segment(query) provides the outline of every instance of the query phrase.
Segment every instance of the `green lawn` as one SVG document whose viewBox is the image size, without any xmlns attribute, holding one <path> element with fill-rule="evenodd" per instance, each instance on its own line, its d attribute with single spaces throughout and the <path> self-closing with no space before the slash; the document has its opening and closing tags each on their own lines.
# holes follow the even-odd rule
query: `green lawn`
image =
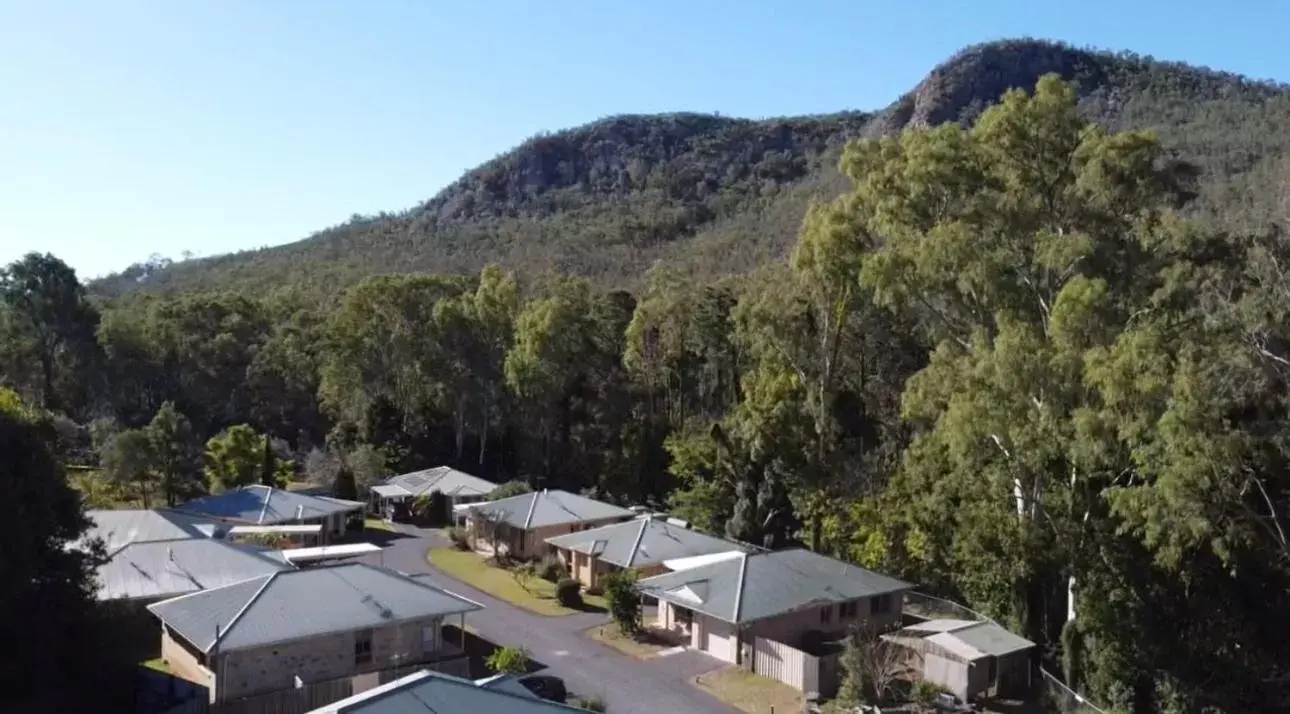
<svg viewBox="0 0 1290 714">
<path fill-rule="evenodd" d="M 605 625 L 594 627 L 585 631 L 585 636 L 601 643 L 629 656 L 639 659 L 646 659 L 656 656 L 659 652 L 674 647 L 676 643 L 668 640 L 651 630 L 646 629 L 634 638 L 622 634 L 617 625 L 610 623 Z"/>
<path fill-rule="evenodd" d="M 142 663 L 143 666 L 156 671 L 167 674 L 172 673 L 167 663 L 160 658 L 153 658 Z"/>
<path fill-rule="evenodd" d="M 368 518 L 364 519 L 364 530 L 381 530 L 391 532 L 395 532 L 395 530 L 390 523 L 378 518 Z"/>
<path fill-rule="evenodd" d="M 765 714 L 769 712 L 797 712 L 802 710 L 801 694 L 789 686 L 764 676 L 745 671 L 736 667 L 709 674 L 702 675 L 696 679 L 695 684 L 727 704 L 748 714 Z"/>
<path fill-rule="evenodd" d="M 555 584 L 538 578 L 532 578 L 527 584 L 527 590 L 512 576 L 511 572 L 488 563 L 483 556 L 473 552 L 447 548 L 429 550 L 426 556 L 432 565 L 452 577 L 493 596 L 539 615 L 548 616 L 560 616 L 589 611 L 606 611 L 604 597 L 583 594 L 584 607 L 581 611 L 564 607 L 554 597 Z"/>
</svg>

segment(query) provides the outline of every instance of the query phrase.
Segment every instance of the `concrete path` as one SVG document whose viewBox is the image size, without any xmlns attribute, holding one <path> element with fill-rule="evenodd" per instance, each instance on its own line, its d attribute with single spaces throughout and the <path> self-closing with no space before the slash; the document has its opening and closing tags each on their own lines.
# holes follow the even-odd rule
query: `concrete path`
<svg viewBox="0 0 1290 714">
<path fill-rule="evenodd" d="M 391 540 L 381 553 L 364 558 L 369 562 L 411 574 L 426 574 L 435 585 L 482 604 L 486 610 L 467 617 L 467 621 L 483 638 L 502 645 L 527 647 L 533 658 L 549 667 L 544 672 L 563 678 L 572 696 L 601 696 L 612 714 L 732 714 L 736 711 L 691 684 L 694 676 L 730 666 L 703 653 L 688 650 L 676 654 L 644 660 L 634 659 L 581 635 L 584 630 L 608 622 L 606 614 L 590 613 L 556 617 L 538 616 L 485 594 L 432 568 L 424 556 L 429 548 L 447 545 L 437 533 L 400 525 L 399 529 L 410 537 Z"/>
</svg>

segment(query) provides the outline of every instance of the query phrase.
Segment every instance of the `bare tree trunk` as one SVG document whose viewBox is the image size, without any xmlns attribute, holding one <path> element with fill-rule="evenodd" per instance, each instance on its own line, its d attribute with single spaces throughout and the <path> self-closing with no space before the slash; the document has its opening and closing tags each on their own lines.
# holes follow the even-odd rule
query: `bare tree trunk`
<svg viewBox="0 0 1290 714">
<path fill-rule="evenodd" d="M 490 427 L 490 413 L 491 411 L 489 403 L 485 400 L 481 413 L 480 443 L 478 455 L 478 463 L 481 468 L 485 463 L 486 452 Z"/>
</svg>

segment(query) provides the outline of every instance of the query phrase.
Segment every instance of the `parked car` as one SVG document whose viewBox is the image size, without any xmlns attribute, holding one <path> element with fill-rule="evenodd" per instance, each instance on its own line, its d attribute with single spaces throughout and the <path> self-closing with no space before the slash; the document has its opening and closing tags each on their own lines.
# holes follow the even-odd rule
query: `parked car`
<svg viewBox="0 0 1290 714">
<path fill-rule="evenodd" d="M 546 700 L 565 704 L 567 697 L 567 690 L 565 684 L 561 678 L 549 675 L 531 675 L 519 679 L 520 683 L 537 696 Z"/>
</svg>

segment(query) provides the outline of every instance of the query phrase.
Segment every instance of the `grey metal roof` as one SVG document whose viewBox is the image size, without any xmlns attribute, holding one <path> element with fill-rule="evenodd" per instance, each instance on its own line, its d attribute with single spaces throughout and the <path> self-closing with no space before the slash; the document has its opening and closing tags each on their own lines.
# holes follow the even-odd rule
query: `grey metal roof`
<svg viewBox="0 0 1290 714">
<path fill-rule="evenodd" d="M 628 518 L 635 515 L 632 511 L 561 490 L 544 490 L 519 495 L 473 506 L 468 513 L 481 513 L 523 530 L 558 525 L 616 518 Z"/>
<path fill-rule="evenodd" d="M 144 542 L 190 538 L 211 538 L 223 532 L 223 526 L 211 520 L 167 509 L 131 510 L 90 510 L 85 513 L 93 524 L 83 540 L 93 537 L 102 538 L 109 553 L 131 542 Z"/>
<path fill-rule="evenodd" d="M 332 633 L 378 627 L 417 618 L 463 613 L 481 609 L 480 605 L 389 569 L 361 563 L 352 564 L 279 572 L 221 588 L 205 590 L 151 605 L 147 608 L 164 623 L 205 653 L 215 646 L 216 627 L 220 630 L 219 650 L 244 649 Z"/>
<path fill-rule="evenodd" d="M 638 589 L 647 594 L 734 624 L 750 622 L 826 603 L 847 601 L 911 589 L 911 584 L 803 549 L 745 554 L 739 557 L 644 579 L 638 583 Z"/>
<path fill-rule="evenodd" d="M 205 589 L 214 588 L 292 568 L 279 552 L 215 539 L 189 538 L 167 541 L 155 541 L 127 544 L 111 554 L 109 561 L 97 569 L 96 576 L 100 588 L 96 594 L 99 600 L 168 598 Z"/>
<path fill-rule="evenodd" d="M 1009 631 L 996 623 L 988 622 L 977 622 L 966 627 L 955 629 L 932 636 L 935 637 L 950 637 L 958 640 L 984 655 L 993 656 L 1000 656 L 1033 648 L 1034 643 Z"/>
<path fill-rule="evenodd" d="M 448 496 L 484 496 L 496 489 L 498 484 L 446 466 L 439 466 L 432 468 L 391 477 L 372 490 L 385 497 L 418 496 L 438 491 Z"/>
<path fill-rule="evenodd" d="M 260 485 L 251 485 L 192 501 L 177 507 L 187 513 L 260 525 L 270 525 L 294 522 L 299 519 L 316 519 L 361 508 L 363 504 L 359 503 L 309 495 Z"/>
<path fill-rule="evenodd" d="M 588 554 L 596 554 L 602 561 L 625 568 L 655 565 L 671 559 L 733 551 L 746 551 L 747 547 L 650 517 L 641 517 L 635 520 L 548 538 L 546 543 L 560 548 Z"/>
<path fill-rule="evenodd" d="M 518 693 L 481 685 L 469 680 L 429 671 L 421 671 L 312 711 L 307 714 L 567 714 L 584 710 Z"/>
</svg>

